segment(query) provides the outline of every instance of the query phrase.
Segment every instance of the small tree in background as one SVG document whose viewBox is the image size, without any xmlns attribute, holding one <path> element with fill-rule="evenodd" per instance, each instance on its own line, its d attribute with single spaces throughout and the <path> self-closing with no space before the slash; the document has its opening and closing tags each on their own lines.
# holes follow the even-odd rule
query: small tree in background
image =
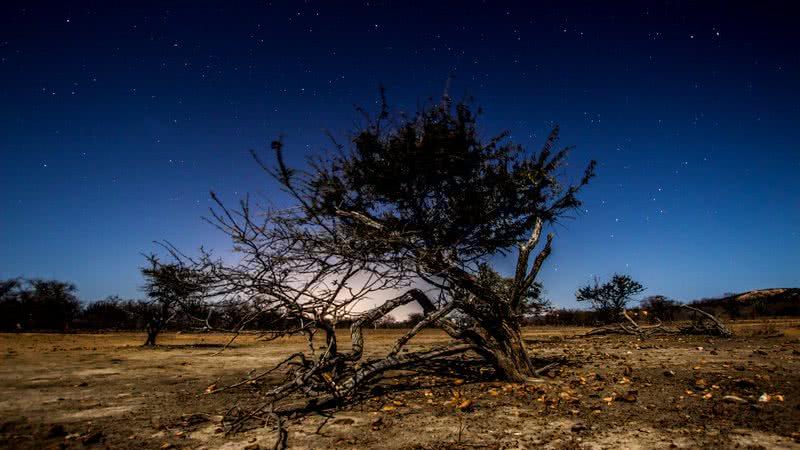
<svg viewBox="0 0 800 450">
<path fill-rule="evenodd" d="M 753 309 L 753 314 L 754 318 L 767 315 L 768 311 L 768 304 L 766 299 L 761 297 L 756 297 L 749 301 Z"/>
<path fill-rule="evenodd" d="M 653 295 L 642 300 L 641 305 L 641 309 L 648 311 L 648 317 L 652 320 L 658 319 L 665 321 L 671 321 L 675 320 L 676 311 L 679 309 L 679 302 L 662 295 Z"/>
<path fill-rule="evenodd" d="M 74 284 L 55 280 L 43 280 L 35 279 L 28 281 L 33 288 L 28 296 L 23 297 L 23 305 L 30 313 L 34 323 L 33 328 L 39 328 L 57 330 L 63 330 L 69 327 L 69 323 L 75 318 L 80 310 L 80 303 L 76 295 L 77 289 Z"/>
<path fill-rule="evenodd" d="M 392 315 L 387 315 L 374 322 L 374 328 L 378 329 L 379 328 L 393 328 L 398 327 L 399 323 L 396 318 Z"/>
<path fill-rule="evenodd" d="M 216 314 L 215 321 L 219 326 L 225 329 L 235 330 L 244 329 L 243 325 L 252 324 L 258 317 L 254 313 L 254 309 L 249 302 L 242 301 L 238 299 L 232 298 L 223 300 L 214 305 L 214 310 Z"/>
<path fill-rule="evenodd" d="M 425 319 L 425 315 L 424 314 L 419 312 L 414 312 L 416 313 L 410 313 L 407 318 L 405 322 L 405 326 L 411 328 L 412 328 Z"/>
<path fill-rule="evenodd" d="M 639 282 L 633 280 L 629 275 L 614 274 L 611 280 L 601 285 L 596 277 L 592 283 L 591 283 L 579 289 L 576 293 L 576 299 L 579 301 L 590 301 L 593 309 L 598 312 L 602 321 L 608 322 L 615 321 L 621 317 L 625 309 L 628 302 L 633 296 L 646 290 Z"/>
<path fill-rule="evenodd" d="M 149 267 L 142 268 L 141 272 L 146 280 L 144 290 L 147 297 L 156 307 L 146 325 L 147 337 L 144 346 L 155 346 L 157 334 L 181 311 L 197 310 L 197 305 L 201 303 L 205 289 L 202 274 L 177 263 L 163 264 L 153 255 L 148 256 Z"/>
<path fill-rule="evenodd" d="M 722 304 L 730 319 L 735 319 L 739 317 L 741 313 L 741 304 L 737 300 L 737 294 L 725 294 Z"/>
</svg>

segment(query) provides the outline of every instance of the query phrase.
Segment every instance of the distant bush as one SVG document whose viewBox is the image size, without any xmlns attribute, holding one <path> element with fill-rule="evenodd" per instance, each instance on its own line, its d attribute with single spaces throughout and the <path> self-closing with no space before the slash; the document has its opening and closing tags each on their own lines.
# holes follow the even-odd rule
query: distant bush
<svg viewBox="0 0 800 450">
<path fill-rule="evenodd" d="M 680 303 L 677 301 L 662 295 L 654 295 L 643 299 L 640 304 L 640 309 L 644 312 L 644 316 L 651 322 L 662 321 L 674 321 L 681 314 Z"/>
<path fill-rule="evenodd" d="M 555 309 L 542 316 L 529 320 L 529 325 L 570 326 L 594 326 L 601 323 L 603 316 L 600 312 L 592 310 L 570 309 Z"/>
</svg>

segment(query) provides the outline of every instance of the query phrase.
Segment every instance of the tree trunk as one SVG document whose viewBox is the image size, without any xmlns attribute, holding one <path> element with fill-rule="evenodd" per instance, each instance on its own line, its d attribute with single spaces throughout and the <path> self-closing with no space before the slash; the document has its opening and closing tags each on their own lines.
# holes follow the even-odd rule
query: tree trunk
<svg viewBox="0 0 800 450">
<path fill-rule="evenodd" d="M 156 341 L 157 331 L 155 331 L 148 329 L 147 332 L 147 337 L 145 343 L 142 345 L 147 346 L 154 346 L 156 345 Z"/>
<path fill-rule="evenodd" d="M 147 336 L 144 346 L 156 346 L 156 338 L 161 328 L 160 320 L 156 319 L 152 320 L 147 324 L 146 329 Z"/>
<path fill-rule="evenodd" d="M 519 325 L 510 320 L 506 320 L 499 324 L 495 323 L 491 326 L 484 326 L 489 338 L 477 351 L 490 361 L 496 370 L 498 377 L 507 381 L 518 382 L 524 382 L 535 375 L 535 370 L 527 353 Z"/>
</svg>

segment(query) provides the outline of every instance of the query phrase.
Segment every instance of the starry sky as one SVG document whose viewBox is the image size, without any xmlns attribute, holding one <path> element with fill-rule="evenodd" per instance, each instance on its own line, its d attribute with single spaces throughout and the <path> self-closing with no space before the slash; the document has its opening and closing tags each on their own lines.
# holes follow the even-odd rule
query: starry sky
<svg viewBox="0 0 800 450">
<path fill-rule="evenodd" d="M 44 277 L 73 281 L 87 302 L 112 294 L 140 298 L 142 254 L 158 250 L 152 241 L 165 239 L 188 251 L 201 245 L 225 252 L 230 242 L 202 220 L 209 206 L 209 189 L 231 203 L 250 193 L 268 205 L 286 201 L 249 157 L 249 148 L 267 152 L 271 140 L 283 133 L 289 164 L 300 165 L 308 153 L 330 145 L 324 129 L 342 137 L 361 122 L 354 105 L 375 111 L 381 82 L 394 109 L 409 112 L 442 93 L 448 77 L 453 96 L 471 95 L 484 111 L 480 129 L 487 136 L 509 128 L 515 142 L 539 148 L 553 123 L 561 124 L 563 144 L 576 145 L 566 176 L 576 178 L 589 159 L 599 160 L 598 175 L 584 192 L 581 213 L 555 227 L 554 251 L 540 275 L 548 296 L 559 306 L 575 307 L 574 291 L 596 275 L 606 279 L 615 272 L 628 273 L 648 287 L 646 294 L 663 294 L 683 301 L 730 292 L 800 285 L 800 34 L 787 2 L 635 2 L 368 1 L 84 2 L 2 1 L 0 14 L 0 277 Z M 498 267 L 509 272 L 513 261 L 497 259 Z"/>
</svg>

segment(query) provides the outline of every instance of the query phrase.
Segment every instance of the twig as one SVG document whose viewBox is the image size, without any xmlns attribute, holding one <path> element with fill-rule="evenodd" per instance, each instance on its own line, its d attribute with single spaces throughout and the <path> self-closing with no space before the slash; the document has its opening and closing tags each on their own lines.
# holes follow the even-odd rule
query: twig
<svg viewBox="0 0 800 450">
<path fill-rule="evenodd" d="M 297 353 L 293 354 L 272 368 L 263 373 L 251 378 L 249 378 L 228 386 L 213 390 L 214 391 L 205 392 L 201 395 L 206 395 L 213 394 L 217 393 L 240 386 L 259 379 L 275 371 L 283 365 L 288 362 L 292 359 L 296 357 L 302 356 L 302 351 Z"/>
<path fill-rule="evenodd" d="M 332 416 L 322 416 L 325 417 L 325 418 L 321 424 L 319 425 L 315 431 L 315 434 L 319 434 L 321 430 L 327 423 L 331 417 Z"/>
<path fill-rule="evenodd" d="M 562 358 L 552 363 L 546 365 L 534 371 L 535 376 L 540 376 L 545 373 L 551 369 L 556 367 L 565 363 L 565 360 L 566 359 Z"/>
</svg>

